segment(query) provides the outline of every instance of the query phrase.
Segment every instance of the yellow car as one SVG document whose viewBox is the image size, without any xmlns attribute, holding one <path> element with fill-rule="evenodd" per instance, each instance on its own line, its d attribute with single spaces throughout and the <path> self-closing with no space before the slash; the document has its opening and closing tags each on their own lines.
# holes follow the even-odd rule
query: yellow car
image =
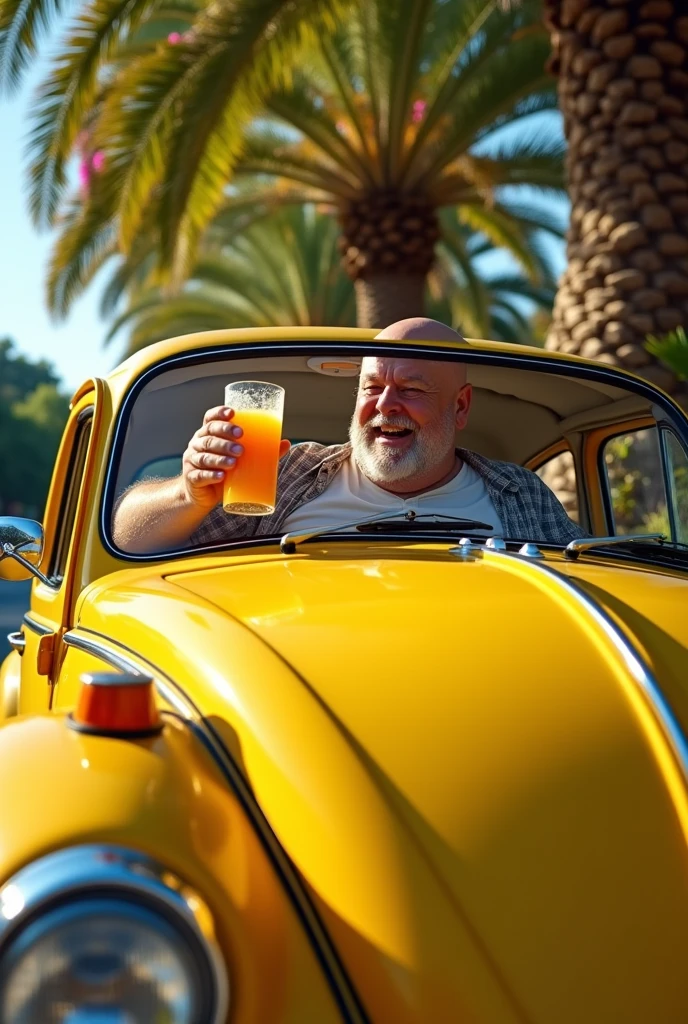
<svg viewBox="0 0 688 1024">
<path fill-rule="evenodd" d="M 33 579 L 30 609 L 13 634 L 0 676 L 0 1020 L 5 1024 L 335 1024 L 685 1024 L 688 1013 L 688 419 L 675 402 L 646 382 L 608 366 L 529 348 L 482 342 L 455 344 L 373 340 L 372 331 L 313 329 L 214 331 L 155 344 L 75 393 L 42 523 L 0 518 L 0 579 Z M 332 444 L 346 440 L 361 357 L 370 353 L 462 362 L 473 387 L 473 407 L 459 443 L 474 452 L 533 470 L 559 497 L 576 527 L 567 544 L 526 536 L 500 538 L 446 516 L 381 518 L 344 529 L 292 531 L 145 551 L 125 551 L 113 536 L 113 511 L 134 483 L 177 476 L 188 439 L 231 381 L 258 379 L 285 387 L 284 437 Z"/>
</svg>

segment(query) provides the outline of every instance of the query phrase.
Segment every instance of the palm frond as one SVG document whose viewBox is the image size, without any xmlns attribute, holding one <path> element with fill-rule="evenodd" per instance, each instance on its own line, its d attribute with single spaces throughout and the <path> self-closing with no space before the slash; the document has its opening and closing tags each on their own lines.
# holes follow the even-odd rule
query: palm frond
<svg viewBox="0 0 688 1024">
<path fill-rule="evenodd" d="M 12 90 L 19 85 L 23 73 L 35 55 L 41 32 L 45 31 L 61 12 L 63 7 L 63 0 L 2 0 L 0 7 L 0 85 L 6 85 Z"/>
<path fill-rule="evenodd" d="M 295 128 L 306 138 L 311 140 L 323 154 L 330 158 L 333 167 L 339 168 L 342 175 L 350 180 L 373 184 L 374 179 L 369 164 L 337 129 L 335 121 L 323 99 L 314 95 L 305 76 L 295 75 L 291 85 L 273 90 L 267 101 L 268 110 Z"/>
<path fill-rule="evenodd" d="M 426 25 L 434 6 L 434 0 L 386 0 L 385 9 L 387 15 L 391 48 L 391 58 L 388 63 L 388 94 L 389 120 L 386 151 L 385 181 L 388 185 L 397 182 L 402 161 L 405 134 L 414 91 L 417 87 Z"/>
<path fill-rule="evenodd" d="M 101 317 L 107 317 L 113 314 L 120 303 L 126 291 L 133 288 L 135 290 L 146 282 L 150 284 L 155 283 L 155 271 L 157 260 L 157 239 L 154 233 L 141 235 L 128 255 L 120 259 L 105 288 L 101 297 L 99 309 Z"/>
<path fill-rule="evenodd" d="M 96 273 L 116 251 L 116 229 L 112 220 L 103 222 L 99 211 L 88 205 L 83 205 L 76 197 L 65 214 L 63 227 L 52 252 L 48 271 L 47 288 L 47 304 L 52 313 L 59 318 L 66 315 L 75 297 L 80 294 L 91 281 Z"/>
<path fill-rule="evenodd" d="M 447 5 L 445 11 L 435 10 L 435 16 L 439 21 L 437 41 L 433 46 L 425 81 L 426 108 L 417 132 L 406 154 L 404 172 L 411 182 L 417 176 L 416 163 L 429 145 L 444 135 L 447 124 L 455 121 L 458 108 L 466 105 L 480 111 L 479 118 L 489 125 L 490 117 L 482 117 L 487 105 L 482 102 L 481 91 L 484 80 L 493 77 L 493 68 L 504 63 L 505 54 L 513 48 L 515 34 L 527 24 L 537 24 L 542 14 L 536 1 L 526 0 L 521 11 L 502 12 L 496 3 L 489 0 L 465 0 L 459 5 Z"/>
<path fill-rule="evenodd" d="M 688 336 L 684 328 L 680 327 L 660 337 L 648 336 L 645 348 L 659 359 L 681 380 L 688 380 Z"/>
<path fill-rule="evenodd" d="M 161 181 L 161 220 L 163 251 L 180 269 L 192 259 L 201 234 L 221 204 L 226 183 L 241 152 L 241 131 L 258 111 L 262 97 L 289 80 L 291 70 L 308 44 L 316 45 L 319 31 L 332 31 L 336 15 L 344 16 L 347 0 L 236 0 L 230 5 L 209 6 L 195 25 L 194 54 L 198 68 L 185 94 L 184 116 L 175 120 L 165 155 L 165 172 Z"/>
<path fill-rule="evenodd" d="M 335 324 L 353 325 L 355 321 L 355 303 L 353 285 L 343 272 L 338 258 L 336 226 L 332 218 L 309 207 L 292 206 L 254 224 L 240 233 L 213 224 L 204 241 L 202 253 L 179 294 L 170 294 L 169 290 L 144 279 L 129 289 L 129 303 L 114 323 L 108 335 L 107 343 L 128 326 L 132 331 L 132 346 L 163 336 L 159 331 L 189 331 L 241 325 L 246 326 Z"/>
<path fill-rule="evenodd" d="M 263 130 L 251 132 L 245 141 L 241 158 L 237 162 L 234 173 L 265 175 L 282 178 L 337 195 L 348 197 L 356 196 L 362 184 L 346 168 L 323 156 L 322 152 L 299 142 L 289 144 L 273 133 Z"/>
<path fill-rule="evenodd" d="M 437 124 L 435 133 L 426 136 L 422 147 L 413 146 L 406 165 L 405 181 L 409 187 L 421 187 L 430 182 L 449 164 L 470 149 L 487 130 L 520 116 L 530 115 L 537 109 L 548 109 L 556 103 L 556 89 L 544 68 L 550 42 L 544 32 L 540 35 L 527 36 L 494 54 L 481 70 L 472 74 L 466 83 L 458 73 L 451 107 Z"/>
<path fill-rule="evenodd" d="M 340 97 L 353 132 L 353 136 L 362 155 L 363 162 L 374 185 L 380 186 L 382 182 L 378 164 L 371 143 L 370 133 L 362 115 L 360 100 L 360 93 L 357 93 L 353 83 L 355 74 L 355 63 L 352 59 L 351 33 L 339 31 L 331 36 L 323 38 L 320 51 L 326 70 L 335 86 L 336 94 Z"/>
<path fill-rule="evenodd" d="M 51 224 L 66 182 L 66 163 L 77 135 L 94 101 L 97 88 L 97 73 L 107 58 L 112 55 L 120 38 L 134 30 L 145 14 L 150 12 L 157 0 L 90 0 L 90 4 L 77 17 L 45 82 L 39 87 L 29 143 L 31 189 L 30 206 L 36 224 Z"/>
</svg>

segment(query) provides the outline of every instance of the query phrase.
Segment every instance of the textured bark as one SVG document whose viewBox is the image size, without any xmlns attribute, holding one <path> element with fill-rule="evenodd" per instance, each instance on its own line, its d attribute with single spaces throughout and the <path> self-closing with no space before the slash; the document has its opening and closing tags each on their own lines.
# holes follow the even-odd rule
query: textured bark
<svg viewBox="0 0 688 1024">
<path fill-rule="evenodd" d="M 349 203 L 338 212 L 342 232 L 339 244 L 344 268 L 356 284 L 358 326 L 382 326 L 405 317 L 422 315 L 424 282 L 434 260 L 435 246 L 440 234 L 436 210 L 424 196 L 416 194 L 404 194 L 389 189 L 370 192 Z"/>
<path fill-rule="evenodd" d="M 567 168 L 572 209 L 568 241 L 568 265 L 561 281 L 546 347 L 625 366 L 658 382 L 685 404 L 688 392 L 642 348 L 648 333 L 661 334 L 688 321 L 688 21 L 678 0 L 545 0 L 546 17 L 552 33 L 553 51 L 550 67 L 559 76 L 559 94 L 568 146 Z"/>
<path fill-rule="evenodd" d="M 379 273 L 366 278 L 360 277 L 355 281 L 355 289 L 357 309 L 357 322 L 360 327 L 381 328 L 402 319 L 423 315 L 425 280 L 425 274 L 389 274 Z"/>
</svg>

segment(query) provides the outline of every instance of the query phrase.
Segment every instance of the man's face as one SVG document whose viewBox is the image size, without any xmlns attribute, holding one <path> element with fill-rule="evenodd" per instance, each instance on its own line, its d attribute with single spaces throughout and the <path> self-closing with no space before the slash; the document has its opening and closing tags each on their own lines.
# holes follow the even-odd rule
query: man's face
<svg viewBox="0 0 688 1024">
<path fill-rule="evenodd" d="M 410 491 L 415 481 L 420 488 L 443 475 L 454 463 L 455 432 L 466 425 L 472 390 L 465 382 L 465 370 L 458 364 L 422 360 L 367 357 L 363 360 L 356 406 L 350 427 L 350 437 L 356 461 L 368 479 L 381 485 L 403 481 Z"/>
</svg>

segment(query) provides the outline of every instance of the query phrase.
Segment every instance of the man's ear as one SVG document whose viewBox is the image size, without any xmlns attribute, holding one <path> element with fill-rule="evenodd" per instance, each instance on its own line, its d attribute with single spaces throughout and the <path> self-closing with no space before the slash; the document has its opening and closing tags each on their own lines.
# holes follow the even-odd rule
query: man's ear
<svg viewBox="0 0 688 1024">
<path fill-rule="evenodd" d="M 467 423 L 472 399 L 472 384 L 465 384 L 461 389 L 456 400 L 456 426 L 459 430 L 464 429 Z"/>
</svg>

